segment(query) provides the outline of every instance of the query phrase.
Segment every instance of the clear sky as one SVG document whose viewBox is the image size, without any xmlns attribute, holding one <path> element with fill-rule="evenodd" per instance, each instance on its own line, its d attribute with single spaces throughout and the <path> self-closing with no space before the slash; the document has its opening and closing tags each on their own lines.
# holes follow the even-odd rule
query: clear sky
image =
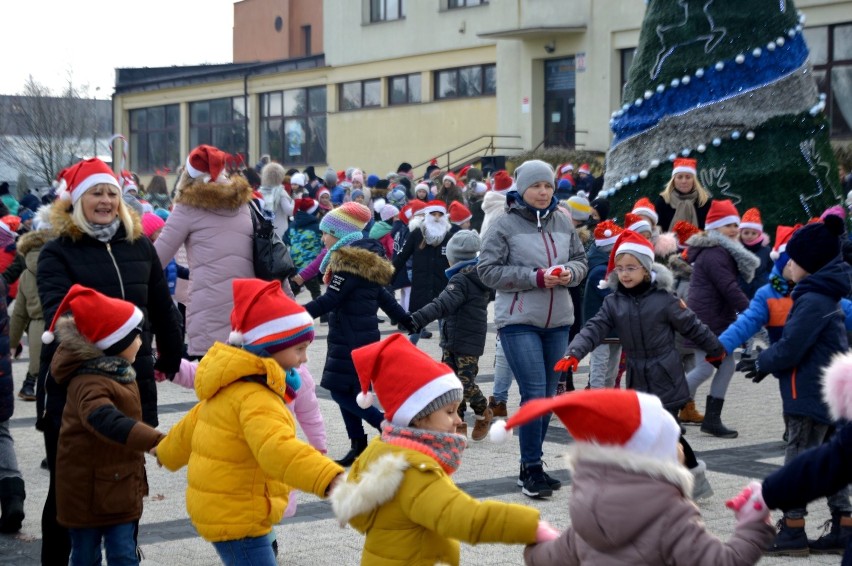
<svg viewBox="0 0 852 566">
<path fill-rule="evenodd" d="M 2 14 L 4 51 L 0 76 L 0 94 L 16 94 L 21 92 L 29 75 L 58 94 L 67 83 L 70 75 L 75 86 L 89 84 L 89 93 L 99 98 L 110 98 L 114 87 L 115 68 L 164 66 L 232 62 L 233 6 L 236 0 L 96 0 L 80 1 L 56 0 L 11 0 L 3 2 Z"/>
</svg>

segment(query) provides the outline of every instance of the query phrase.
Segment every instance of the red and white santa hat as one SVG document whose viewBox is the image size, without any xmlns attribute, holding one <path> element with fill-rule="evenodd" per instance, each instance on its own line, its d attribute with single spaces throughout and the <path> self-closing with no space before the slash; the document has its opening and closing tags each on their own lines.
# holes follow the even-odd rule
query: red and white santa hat
<svg viewBox="0 0 852 566">
<path fill-rule="evenodd" d="M 120 299 L 109 297 L 95 290 L 75 283 L 62 300 L 48 329 L 42 334 L 42 343 L 49 344 L 54 341 L 56 327 L 61 317 L 69 312 L 73 315 L 75 325 L 81 335 L 102 351 L 115 350 L 112 354 L 117 354 L 129 346 L 135 336 L 135 330 L 143 324 L 144 317 L 142 311 L 130 302 Z"/>
<path fill-rule="evenodd" d="M 123 194 L 126 194 L 130 191 L 134 190 L 138 192 L 138 186 L 131 172 L 127 170 L 122 170 L 119 179 L 119 183 L 121 186 Z"/>
<path fill-rule="evenodd" d="M 689 173 L 694 176 L 697 175 L 697 159 L 681 157 L 674 160 L 672 174 L 673 178 L 678 173 Z"/>
<path fill-rule="evenodd" d="M 644 218 L 632 212 L 625 214 L 625 229 L 635 232 L 644 231 L 652 232 L 652 225 Z"/>
<path fill-rule="evenodd" d="M 643 197 L 635 202 L 632 212 L 634 214 L 648 217 L 652 219 L 654 224 L 658 223 L 659 218 L 654 205 L 647 197 Z"/>
<path fill-rule="evenodd" d="M 310 214 L 314 214 L 318 210 L 319 206 L 319 202 L 309 197 L 305 197 L 295 200 L 295 207 L 297 211 L 301 211 Z"/>
<path fill-rule="evenodd" d="M 58 178 L 57 197 L 75 204 L 86 191 L 99 184 L 109 184 L 121 191 L 121 186 L 116 176 L 107 164 L 96 158 L 92 158 L 77 163 L 61 171 Z"/>
<path fill-rule="evenodd" d="M 410 201 L 405 205 L 401 211 L 401 216 L 406 224 L 419 211 L 420 211 L 427 205 L 422 200 L 414 200 Z"/>
<path fill-rule="evenodd" d="M 189 176 L 194 179 L 205 177 L 215 182 L 225 170 L 228 163 L 233 158 L 225 152 L 213 146 L 207 145 L 200 145 L 191 151 L 186 161 L 186 170 Z"/>
<path fill-rule="evenodd" d="M 590 168 L 589 164 L 586 163 L 582 163 L 578 170 L 578 174 L 590 174 Z"/>
<path fill-rule="evenodd" d="M 447 209 L 446 205 L 444 201 L 438 200 L 434 200 L 427 202 L 422 211 L 425 214 L 429 214 L 435 212 L 439 212 L 445 215 L 447 214 Z"/>
<path fill-rule="evenodd" d="M 706 219 L 705 226 L 705 230 L 717 229 L 730 224 L 740 224 L 740 216 L 733 202 L 729 199 L 723 200 L 712 200 Z"/>
<path fill-rule="evenodd" d="M 442 182 L 443 183 L 447 181 L 450 181 L 454 186 L 457 185 L 458 180 L 452 172 L 448 172 L 443 175 L 441 183 Z"/>
<path fill-rule="evenodd" d="M 763 226 L 760 212 L 758 208 L 754 207 L 747 210 L 743 215 L 739 227 L 740 230 L 747 229 L 755 230 L 762 233 L 763 231 Z"/>
<path fill-rule="evenodd" d="M 385 412 L 385 419 L 395 425 L 406 427 L 416 418 L 423 417 L 451 403 L 462 399 L 463 389 L 461 382 L 449 366 L 435 361 L 429 355 L 412 344 L 404 335 L 397 333 L 387 338 L 352 351 L 352 359 L 362 387 L 356 398 L 357 405 L 366 409 L 373 404 L 373 395 L 370 391 L 371 385 Z"/>
<path fill-rule="evenodd" d="M 624 229 L 619 226 L 612 220 L 604 220 L 596 225 L 594 232 L 595 245 L 599 248 L 614 245 Z"/>
<path fill-rule="evenodd" d="M 493 191 L 504 195 L 510 191 L 511 191 L 514 185 L 514 178 L 505 170 L 500 170 L 495 173 L 493 180 Z"/>
<path fill-rule="evenodd" d="M 510 430 L 552 412 L 560 419 L 576 442 L 621 449 L 635 454 L 674 462 L 678 462 L 678 449 L 680 429 L 672 415 L 665 409 L 657 396 L 632 390 L 612 389 L 598 389 L 577 391 L 553 397 L 534 399 L 524 404 L 506 421 L 498 421 L 491 427 L 490 438 L 495 442 L 501 442 L 508 438 Z"/>
<path fill-rule="evenodd" d="M 629 229 L 625 229 L 618 237 L 610 253 L 609 259 L 606 272 L 604 279 L 599 282 L 598 288 L 603 289 L 607 289 L 610 276 L 614 271 L 616 259 L 619 255 L 627 253 L 634 256 L 647 271 L 653 276 L 652 267 L 654 260 L 654 249 L 650 241 L 643 236 Z"/>
<path fill-rule="evenodd" d="M 792 226 L 777 225 L 776 229 L 775 244 L 772 251 L 770 252 L 770 256 L 773 261 L 777 261 L 780 257 L 782 253 L 786 252 L 787 244 L 792 236 L 803 225 L 799 224 Z"/>
<path fill-rule="evenodd" d="M 573 164 L 569 163 L 565 163 L 567 164 L 562 165 L 559 170 L 559 174 L 562 175 L 569 174 L 573 172 L 574 168 Z"/>
<path fill-rule="evenodd" d="M 676 222 L 672 229 L 677 237 L 678 242 L 677 247 L 682 250 L 687 248 L 687 241 L 694 235 L 700 232 L 700 229 L 696 226 L 685 220 L 681 220 Z"/>
<path fill-rule="evenodd" d="M 449 216 L 451 224 L 459 225 L 471 219 L 472 215 L 471 211 L 462 203 L 458 201 L 452 201 L 449 207 Z"/>
<path fill-rule="evenodd" d="M 253 353 L 269 355 L 304 342 L 310 342 L 314 339 L 313 319 L 303 307 L 285 295 L 279 281 L 266 281 L 252 278 L 232 279 L 233 305 L 230 318 L 232 330 L 229 336 L 229 343 L 243 348 Z"/>
</svg>

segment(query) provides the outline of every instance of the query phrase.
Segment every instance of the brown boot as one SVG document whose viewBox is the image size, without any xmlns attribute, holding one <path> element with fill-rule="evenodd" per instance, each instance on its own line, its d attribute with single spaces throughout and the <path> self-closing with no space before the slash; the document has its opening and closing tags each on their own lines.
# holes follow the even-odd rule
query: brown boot
<svg viewBox="0 0 852 566">
<path fill-rule="evenodd" d="M 463 435 L 467 438 L 468 428 L 467 423 L 463 423 L 457 426 L 456 429 L 456 434 Z"/>
<path fill-rule="evenodd" d="M 482 415 L 476 415 L 476 421 L 471 436 L 471 440 L 478 442 L 484 440 L 488 435 L 493 417 L 493 412 L 491 408 L 486 408 Z"/>
<path fill-rule="evenodd" d="M 492 417 L 507 417 L 507 408 L 505 402 L 496 402 L 494 397 L 490 395 L 488 407 L 492 410 Z"/>
<path fill-rule="evenodd" d="M 703 423 L 704 417 L 696 408 L 694 400 L 690 399 L 686 405 L 679 411 L 678 417 L 679 421 L 684 424 L 699 425 Z"/>
</svg>

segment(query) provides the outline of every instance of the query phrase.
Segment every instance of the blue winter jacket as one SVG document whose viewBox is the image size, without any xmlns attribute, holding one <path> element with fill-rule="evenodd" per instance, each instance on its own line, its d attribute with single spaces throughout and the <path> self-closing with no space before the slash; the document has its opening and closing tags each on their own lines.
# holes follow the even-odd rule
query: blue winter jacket
<svg viewBox="0 0 852 566">
<path fill-rule="evenodd" d="M 166 266 L 164 269 L 164 273 L 168 286 L 170 295 L 174 297 L 176 289 L 177 278 L 188 280 L 190 273 L 189 268 L 179 265 L 173 258 Z"/>
<path fill-rule="evenodd" d="M 845 315 L 840 305 L 840 299 L 847 296 L 852 288 L 852 268 L 838 256 L 815 273 L 808 276 L 796 285 L 792 293 L 793 305 L 779 341 L 760 354 L 757 361 L 760 371 L 774 374 L 779 380 L 784 414 L 808 417 L 826 425 L 832 422 L 827 408 L 822 399 L 821 382 L 822 371 L 830 362 L 833 355 L 848 350 L 848 342 L 845 327 Z"/>
<path fill-rule="evenodd" d="M 729 356 L 733 353 L 734 349 L 743 344 L 765 326 L 768 332 L 771 345 L 777 342 L 781 337 L 792 303 L 788 282 L 773 268 L 769 283 L 759 288 L 746 310 L 740 314 L 735 322 L 725 330 L 719 338 Z M 852 332 L 852 301 L 844 298 L 840 302 L 845 315 L 845 325 L 847 332 Z"/>
<path fill-rule="evenodd" d="M 604 289 L 599 288 L 600 281 L 604 280 L 606 275 L 606 270 L 612 246 L 607 246 L 603 250 L 593 243 L 587 254 L 588 270 L 583 298 L 582 309 L 582 323 L 584 324 L 596 314 L 600 309 L 604 299 L 608 295 L 613 292 L 608 286 Z"/>
</svg>

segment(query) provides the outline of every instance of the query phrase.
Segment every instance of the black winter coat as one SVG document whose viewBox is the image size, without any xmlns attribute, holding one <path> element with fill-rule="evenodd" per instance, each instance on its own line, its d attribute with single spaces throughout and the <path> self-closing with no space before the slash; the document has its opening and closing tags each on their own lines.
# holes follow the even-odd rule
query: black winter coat
<svg viewBox="0 0 852 566">
<path fill-rule="evenodd" d="M 144 422 L 154 427 L 158 425 L 156 384 L 154 377 L 154 368 L 167 373 L 175 373 L 179 370 L 183 344 L 178 313 L 169 293 L 168 284 L 156 252 L 150 241 L 142 235 L 140 222 L 135 213 L 131 213 L 134 220 L 133 233 L 129 239 L 122 224 L 109 243 L 105 244 L 81 231 L 72 221 L 65 203 L 57 202 L 51 212 L 51 224 L 60 236 L 45 244 L 39 256 L 38 267 L 38 289 L 46 323 L 52 321 L 58 307 L 72 285 L 76 283 L 92 288 L 110 297 L 125 299 L 140 308 L 144 315 L 142 345 L 134 363 L 141 399 Z M 47 373 L 57 345 L 55 341 L 43 346 L 39 376 L 38 415 L 53 419 L 58 431 L 65 403 L 66 388 L 56 383 Z M 155 365 L 152 347 L 152 335 L 157 337 L 158 360 Z"/>
<path fill-rule="evenodd" d="M 12 417 L 14 410 L 14 388 L 9 339 L 10 323 L 7 306 L 5 300 L 0 301 L 0 423 L 7 421 Z M 7 285 L 0 279 L 0 297 L 6 298 Z"/>
<path fill-rule="evenodd" d="M 392 265 L 385 259 L 382 245 L 375 239 L 362 239 L 331 252 L 331 257 L 328 264 L 330 275 L 326 292 L 320 297 L 306 304 L 305 308 L 314 319 L 328 313 L 327 356 L 320 384 L 323 388 L 354 395 L 361 389 L 351 355 L 351 350 L 380 340 L 377 311 L 380 307 L 392 320 L 402 320 L 407 314 L 387 289 L 393 273 Z"/>
<path fill-rule="evenodd" d="M 422 328 L 430 322 L 439 319 L 444 319 L 440 345 L 442 349 L 458 355 L 483 356 L 487 330 L 487 309 L 491 294 L 491 290 L 481 282 L 476 269 L 477 259 L 459 263 L 449 270 L 450 279 L 446 287 L 437 298 L 416 312 L 412 312 L 412 319 Z"/>
<path fill-rule="evenodd" d="M 440 244 L 436 246 L 426 245 L 422 229 L 415 229 L 410 232 L 403 249 L 393 262 L 394 271 L 404 270 L 407 259 L 412 257 L 412 287 L 409 308 L 412 312 L 420 309 L 439 296 L 448 283 L 445 271 L 450 267 L 446 255 L 446 247 L 449 240 L 455 232 L 459 230 L 459 226 L 452 226 Z"/>
<path fill-rule="evenodd" d="M 675 208 L 668 204 L 662 196 L 658 196 L 654 203 L 655 209 L 659 218 L 657 223 L 663 233 L 673 230 L 672 222 L 675 212 Z M 696 212 L 699 229 L 703 230 L 705 225 L 707 215 L 712 201 L 709 198 L 703 206 L 696 206 Z"/>
<path fill-rule="evenodd" d="M 390 233 L 393 240 L 393 258 L 387 258 L 394 262 L 397 256 L 401 253 L 410 234 L 408 225 L 397 219 L 393 225 Z M 412 286 L 408 274 L 408 270 L 411 266 L 411 260 L 409 259 L 403 268 L 395 271 L 391 284 L 392 290 L 400 289 Z"/>
</svg>

